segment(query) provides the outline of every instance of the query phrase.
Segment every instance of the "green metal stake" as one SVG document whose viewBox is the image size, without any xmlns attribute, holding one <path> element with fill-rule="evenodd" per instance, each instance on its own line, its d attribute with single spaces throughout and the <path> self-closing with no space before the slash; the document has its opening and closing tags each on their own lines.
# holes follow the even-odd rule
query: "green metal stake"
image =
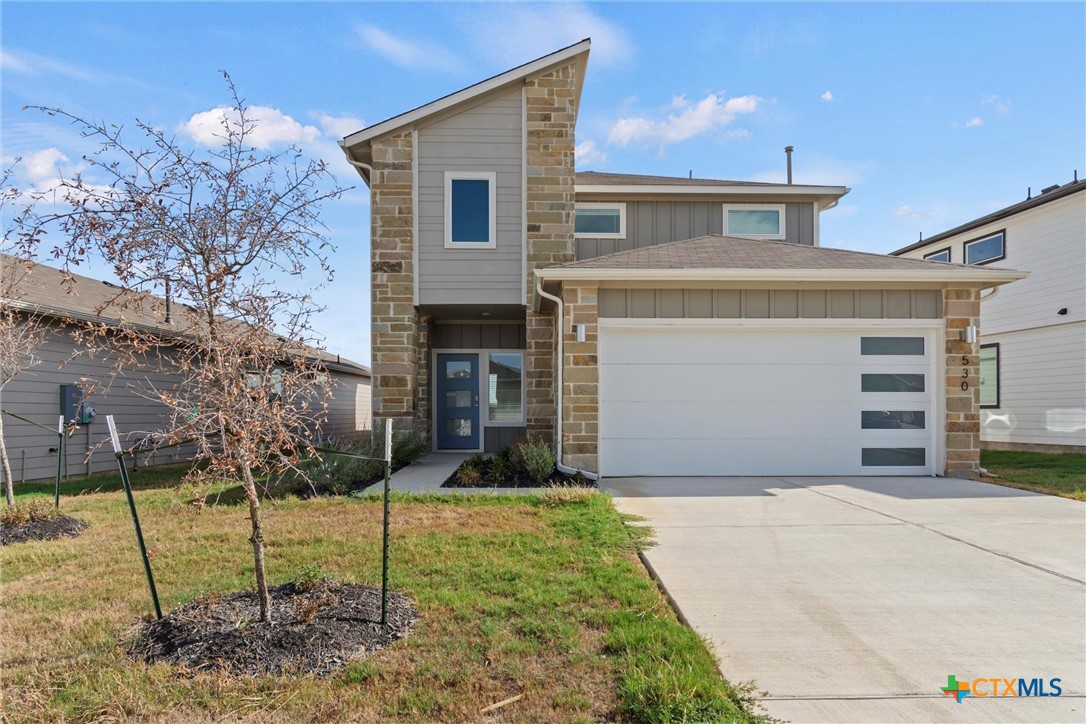
<svg viewBox="0 0 1086 724">
<path fill-rule="evenodd" d="M 392 419 L 387 417 L 385 429 L 385 470 L 383 496 L 383 541 L 382 576 L 381 626 L 384 632 L 388 632 L 387 615 L 388 587 L 388 575 L 390 524 L 390 481 L 392 461 Z"/>
<path fill-rule="evenodd" d="M 57 455 L 57 463 L 55 487 L 55 508 L 59 511 L 59 503 L 61 480 L 62 459 L 64 440 L 64 419 L 62 414 L 58 418 L 57 432 L 58 436 Z"/>
<path fill-rule="evenodd" d="M 162 614 L 151 567 L 137 512 L 127 471 L 123 458 L 124 452 L 120 444 L 113 416 L 109 415 L 106 419 L 114 451 L 117 458 L 123 485 L 126 495 L 135 529 L 145 571 L 157 619 L 162 620 Z"/>
</svg>

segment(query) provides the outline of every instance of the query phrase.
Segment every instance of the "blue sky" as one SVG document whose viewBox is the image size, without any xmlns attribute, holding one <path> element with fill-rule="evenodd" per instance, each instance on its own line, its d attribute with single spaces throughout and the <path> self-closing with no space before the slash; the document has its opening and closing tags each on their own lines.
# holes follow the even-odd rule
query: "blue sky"
<svg viewBox="0 0 1086 724">
<path fill-rule="evenodd" d="M 72 173 L 88 148 L 70 128 L 20 107 L 40 103 L 119 123 L 138 117 L 199 143 L 207 131 L 201 114 L 228 102 L 218 69 L 228 69 L 248 103 L 260 107 L 270 149 L 290 140 L 331 162 L 341 182 L 357 188 L 323 212 L 336 246 L 337 280 L 318 297 L 329 309 L 317 322 L 331 351 L 368 363 L 368 193 L 335 147 L 336 138 L 585 37 L 594 38 L 577 131 L 579 169 L 752 180 L 784 180 L 784 145 L 794 145 L 796 182 L 848 185 L 853 191 L 821 219 L 822 245 L 884 253 L 1024 198 L 1027 190 L 1070 181 L 1074 170 L 1086 172 L 1086 6 L 1082 3 L 850 4 L 805 3 L 601 4 L 260 4 L 4 4 L 2 13 L 2 156 L 26 158 L 25 184 L 45 185 L 58 173 Z M 105 268 L 96 264 L 86 273 L 106 278 Z"/>
</svg>

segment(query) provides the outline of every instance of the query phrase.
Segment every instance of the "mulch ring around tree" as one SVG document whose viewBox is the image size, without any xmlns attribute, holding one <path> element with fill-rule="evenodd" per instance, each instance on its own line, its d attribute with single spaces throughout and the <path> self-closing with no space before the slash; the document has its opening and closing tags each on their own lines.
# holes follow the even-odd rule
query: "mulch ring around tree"
<svg viewBox="0 0 1086 724">
<path fill-rule="evenodd" d="M 163 661 L 195 669 L 221 670 L 234 675 L 259 675 L 302 672 L 323 675 L 406 636 L 419 615 L 414 605 L 404 594 L 389 592 L 387 633 L 380 624 L 381 589 L 326 579 L 312 586 L 290 583 L 270 588 L 272 624 L 259 623 L 259 599 L 253 590 L 221 596 L 208 596 L 178 608 L 163 619 L 140 624 L 130 639 L 128 653 L 149 663 Z"/>
<path fill-rule="evenodd" d="M 64 537 L 76 537 L 89 525 L 85 522 L 63 514 L 59 514 L 53 517 L 41 519 L 36 517 L 20 523 L 10 524 L 4 523 L 0 528 L 0 545 L 5 545 L 35 541 L 55 540 Z"/>
</svg>

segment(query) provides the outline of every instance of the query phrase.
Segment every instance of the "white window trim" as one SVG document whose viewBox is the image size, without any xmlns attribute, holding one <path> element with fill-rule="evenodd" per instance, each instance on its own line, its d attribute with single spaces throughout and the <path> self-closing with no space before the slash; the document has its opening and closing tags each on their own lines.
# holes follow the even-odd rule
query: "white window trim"
<svg viewBox="0 0 1086 724">
<path fill-rule="evenodd" d="M 1006 259 L 1006 248 L 1007 242 L 1005 228 L 988 234 L 982 237 L 973 239 L 964 243 L 963 248 L 963 262 L 969 265 L 983 265 Z M 969 248 L 974 245 L 993 239 L 997 236 L 1001 238 L 1001 246 L 1000 253 L 996 256 L 979 261 L 969 261 Z"/>
<path fill-rule="evenodd" d="M 438 370 L 438 354 L 479 354 L 479 382 L 477 390 L 480 402 L 479 408 L 480 446 L 473 450 L 457 450 L 457 452 L 482 452 L 485 448 L 485 430 L 489 427 L 525 427 L 527 406 L 526 393 L 527 368 L 522 366 L 521 390 L 522 400 L 522 417 L 520 421 L 490 421 L 489 416 L 488 391 L 489 367 L 489 352 L 506 353 L 519 353 L 522 357 L 522 365 L 526 365 L 526 350 L 520 349 L 486 348 L 440 348 L 431 350 L 431 449 L 437 452 L 437 434 L 438 416 L 437 412 L 438 390 L 437 378 Z"/>
<path fill-rule="evenodd" d="M 626 202 L 576 202 L 575 209 L 587 208 L 602 209 L 618 209 L 620 222 L 618 233 L 575 233 L 573 237 L 577 238 L 626 239 Z"/>
<path fill-rule="evenodd" d="M 786 204 L 723 204 L 723 218 L 722 227 L 726 236 L 733 236 L 739 238 L 745 238 L 775 240 L 784 240 L 786 236 Z M 779 234 L 746 234 L 730 233 L 728 223 L 728 214 L 730 210 L 746 210 L 750 211 L 775 210 L 779 212 Z"/>
<path fill-rule="evenodd" d="M 444 177 L 444 247 L 448 249 L 496 249 L 496 172 L 446 171 Z M 489 182 L 489 242 L 452 242 L 452 194 L 451 189 L 453 180 L 485 180 Z"/>
<path fill-rule="evenodd" d="M 492 349 L 487 349 L 481 352 L 481 367 L 485 367 L 485 372 L 481 376 L 481 400 L 485 400 L 486 404 L 480 405 L 485 427 L 522 427 L 526 425 L 526 350 Z M 489 357 L 491 353 L 512 354 L 519 354 L 521 358 L 521 419 L 514 421 L 503 420 L 499 421 L 492 421 L 489 416 L 489 387 L 490 361 Z"/>
</svg>

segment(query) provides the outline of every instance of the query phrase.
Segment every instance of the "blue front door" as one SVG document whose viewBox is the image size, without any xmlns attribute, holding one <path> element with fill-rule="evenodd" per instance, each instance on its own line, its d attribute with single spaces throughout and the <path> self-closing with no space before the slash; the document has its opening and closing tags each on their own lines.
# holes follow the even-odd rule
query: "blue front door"
<svg viewBox="0 0 1086 724">
<path fill-rule="evenodd" d="M 436 408 L 437 414 L 435 435 L 438 449 L 465 449 L 474 450 L 480 448 L 479 417 L 479 354 L 452 354 L 438 353 L 437 358 L 436 381 Z"/>
</svg>

